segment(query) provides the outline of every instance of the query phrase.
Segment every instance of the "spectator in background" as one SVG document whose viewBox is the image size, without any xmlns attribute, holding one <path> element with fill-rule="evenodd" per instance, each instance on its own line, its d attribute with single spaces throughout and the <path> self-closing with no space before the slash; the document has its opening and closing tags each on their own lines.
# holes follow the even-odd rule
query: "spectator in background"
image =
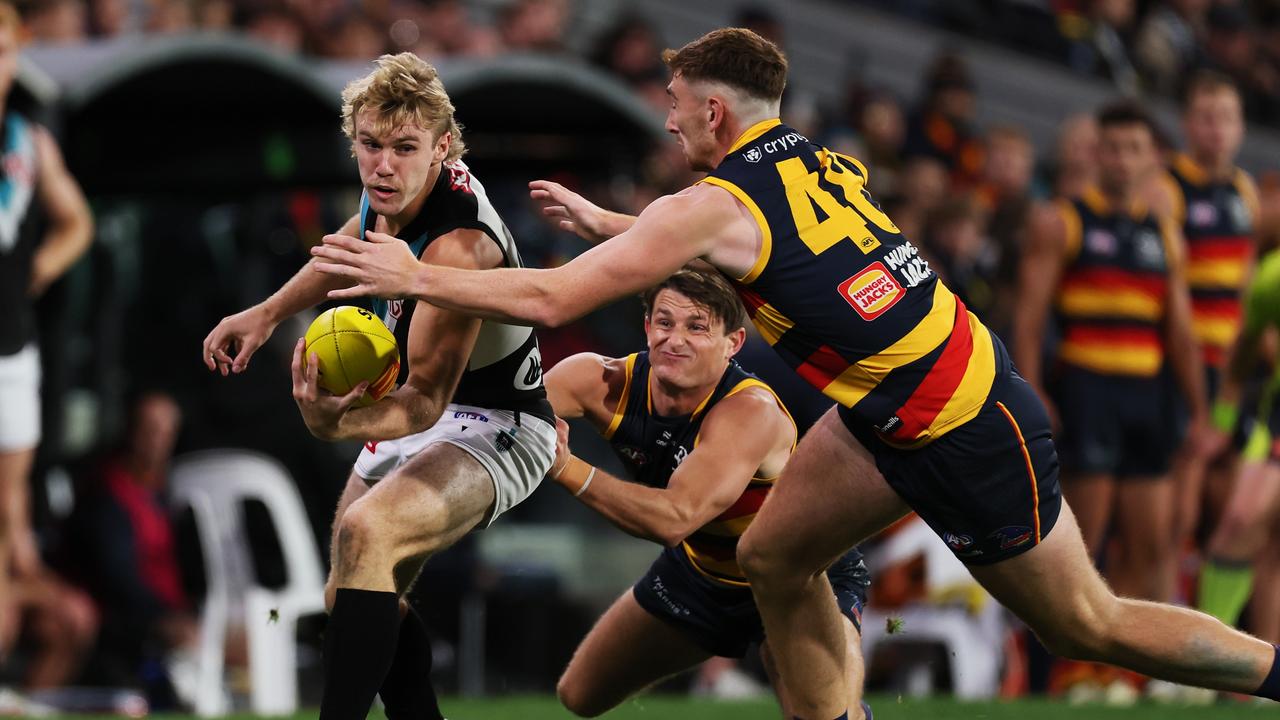
<svg viewBox="0 0 1280 720">
<path fill-rule="evenodd" d="M 32 42 L 56 44 L 82 42 L 87 38 L 88 10 L 84 0 L 42 0 L 29 6 L 25 19 L 27 31 Z"/>
<path fill-rule="evenodd" d="M 195 13 L 195 23 L 204 31 L 226 31 L 232 28 L 235 18 L 235 6 L 233 0 L 199 0 Z"/>
<path fill-rule="evenodd" d="M 305 26 L 295 12 L 285 4 L 277 2 L 264 2 L 241 6 L 237 24 L 250 37 L 280 52 L 288 54 L 297 54 L 303 50 L 306 40 Z"/>
<path fill-rule="evenodd" d="M 514 0 L 502 9 L 499 19 L 499 33 L 503 43 L 509 50 L 521 52 L 558 53 L 565 51 L 564 38 L 568 26 L 570 8 L 567 0 Z"/>
<path fill-rule="evenodd" d="M 136 28 L 130 12 L 129 0 L 90 0 L 88 14 L 89 30 L 94 37 L 107 38 L 118 36 Z"/>
<path fill-rule="evenodd" d="M 1247 115 L 1251 117 L 1264 117 L 1275 96 L 1280 90 L 1280 77 L 1269 63 L 1259 61 L 1266 57 L 1259 54 L 1258 32 L 1245 9 L 1236 4 L 1218 3 L 1208 11 L 1208 33 L 1205 48 L 1207 65 L 1231 77 L 1241 90 Z"/>
<path fill-rule="evenodd" d="M 785 50 L 786 46 L 784 27 L 779 17 L 766 6 L 747 6 L 739 10 L 734 17 L 733 26 L 749 29 Z"/>
<path fill-rule="evenodd" d="M 923 101 L 908 121 L 903 155 L 909 166 L 916 160 L 926 160 L 938 165 L 949 176 L 951 185 L 958 188 L 969 188 L 977 182 L 982 165 L 982 144 L 974 125 L 976 102 L 974 87 L 968 64 L 957 54 L 945 52 L 934 59 L 926 75 L 926 93 Z M 923 171 L 926 175 L 937 175 L 936 170 Z"/>
<path fill-rule="evenodd" d="M 148 32 L 160 34 L 173 34 L 193 31 L 197 27 L 194 7 L 191 0 L 154 0 L 150 3 L 151 9 L 145 26 Z"/>
<path fill-rule="evenodd" d="M 1136 6 L 1134 0 L 1090 0 L 1087 17 L 1078 22 L 1063 24 L 1063 30 L 1068 42 L 1067 63 L 1078 72 L 1110 79 L 1123 95 L 1133 97 L 1140 93 L 1139 77 L 1129 50 L 1136 17 Z"/>
<path fill-rule="evenodd" d="M 958 196 L 947 199 L 930 212 L 925 221 L 922 235 L 921 252 L 926 255 L 930 266 L 970 310 L 985 320 L 991 311 L 994 299 L 993 277 L 997 259 L 993 248 L 984 235 L 985 214 L 969 196 Z"/>
<path fill-rule="evenodd" d="M 613 74 L 625 82 L 651 106 L 657 111 L 665 113 L 670 101 L 666 93 L 667 71 L 660 58 L 663 46 L 653 25 L 639 15 L 626 15 L 599 37 L 590 60 L 597 66 Z"/>
<path fill-rule="evenodd" d="M 988 254 L 994 265 L 986 267 L 986 278 L 990 283 L 991 295 L 981 315 L 985 324 L 1004 339 L 1009 339 L 1012 308 L 1015 302 L 1017 274 L 1026 219 L 1032 203 L 1031 191 L 1034 177 L 1035 155 L 1030 139 L 1022 129 L 1011 126 L 1000 126 L 991 129 L 987 136 L 984 168 L 977 198 L 978 204 L 986 213 L 986 233 L 991 243 Z"/>
<path fill-rule="evenodd" d="M 332 58 L 356 61 L 372 61 L 384 53 L 386 49 L 386 35 L 383 28 L 371 17 L 360 9 L 352 9 L 340 16 L 328 31 L 321 35 L 325 44 L 325 56 Z"/>
<path fill-rule="evenodd" d="M 1172 95 L 1177 92 L 1184 72 L 1201 60 L 1200 46 L 1206 31 L 1206 15 L 1213 0 L 1164 0 L 1149 13 L 1140 26 L 1135 39 L 1134 54 L 1148 86 L 1165 95 Z"/>
<path fill-rule="evenodd" d="M 414 51 L 423 56 L 456 56 L 487 57 L 497 54 L 502 48 L 502 42 L 494 28 L 472 22 L 467 6 L 460 0 L 426 0 L 425 2 L 398 6 L 393 14 L 391 26 L 391 38 L 397 49 Z"/>
<path fill-rule="evenodd" d="M 161 392 L 143 392 L 132 404 L 126 435 L 120 447 L 105 458 L 81 486 L 82 501 L 78 503 L 67 528 L 68 560 L 93 596 L 104 619 L 103 652 L 123 666 L 124 680 L 138 682 L 144 664 L 162 662 L 171 651 L 195 647 L 198 625 L 181 584 L 174 531 L 165 497 L 170 457 L 181 425 L 181 412 L 173 397 Z"/>
<path fill-rule="evenodd" d="M 1099 139 L 1099 132 L 1096 120 L 1091 114 L 1082 113 L 1066 118 L 1060 127 L 1055 148 L 1055 155 L 1050 169 L 1051 195 L 1055 197 L 1074 199 L 1080 197 L 1087 188 L 1093 186 L 1097 180 L 1097 163 L 1096 158 Z"/>
</svg>

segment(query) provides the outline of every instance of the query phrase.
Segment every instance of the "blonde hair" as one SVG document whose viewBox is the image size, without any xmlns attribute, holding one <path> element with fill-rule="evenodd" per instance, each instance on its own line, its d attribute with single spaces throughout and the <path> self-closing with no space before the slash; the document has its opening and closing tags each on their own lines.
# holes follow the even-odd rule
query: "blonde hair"
<svg viewBox="0 0 1280 720">
<path fill-rule="evenodd" d="M 429 130 L 438 138 L 448 132 L 452 139 L 445 161 L 457 160 L 465 153 L 466 147 L 462 139 L 461 128 L 454 117 L 454 107 L 434 67 L 413 53 L 404 52 L 396 55 L 383 55 L 377 61 L 378 67 L 367 76 L 349 83 L 343 91 L 343 131 L 350 140 L 355 140 L 355 123 L 357 115 L 367 108 L 375 113 L 373 132 L 381 136 L 401 126 L 410 125 Z"/>
</svg>

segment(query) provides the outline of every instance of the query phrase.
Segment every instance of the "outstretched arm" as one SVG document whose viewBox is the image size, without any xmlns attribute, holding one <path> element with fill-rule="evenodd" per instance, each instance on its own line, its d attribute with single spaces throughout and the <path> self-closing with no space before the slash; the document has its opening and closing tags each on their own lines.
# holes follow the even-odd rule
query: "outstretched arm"
<svg viewBox="0 0 1280 720">
<path fill-rule="evenodd" d="M 732 506 L 771 454 L 787 452 L 795 435 L 795 428 L 769 392 L 753 387 L 722 400 L 711 411 L 704 422 L 697 446 L 673 473 L 666 488 L 654 488 L 622 480 L 589 465 L 567 453 L 567 424 L 558 423 L 560 438 L 552 479 L 578 495 L 579 499 L 628 534 L 673 547 Z"/>
<path fill-rule="evenodd" d="M 561 184 L 545 180 L 536 180 L 529 183 L 531 198 L 543 204 L 542 211 L 547 218 L 557 218 L 560 229 L 574 233 L 591 244 L 598 244 L 629 229 L 638 220 L 635 216 L 609 211 L 592 203 L 579 194 L 566 188 Z"/>
<path fill-rule="evenodd" d="M 218 371 L 225 377 L 229 372 L 240 373 L 246 368 L 251 357 L 266 341 L 280 322 L 307 308 L 313 307 L 323 301 L 330 290 L 347 286 L 351 283 L 344 278 L 315 272 L 317 261 L 312 259 L 277 291 L 261 302 L 245 310 L 222 319 L 204 340 L 202 347 L 202 359 L 210 371 Z M 354 215 L 338 231 L 349 236 L 359 233 L 359 215 Z"/>
<path fill-rule="evenodd" d="M 522 268 L 469 271 L 418 263 L 406 249 L 374 233 L 367 234 L 372 243 L 361 243 L 351 238 L 327 236 L 324 245 L 311 251 L 323 261 L 315 267 L 322 272 L 345 276 L 356 283 L 350 288 L 329 293 L 334 298 L 373 295 L 381 297 L 412 297 L 441 307 L 503 322 L 558 327 L 610 302 L 650 287 L 692 260 L 708 253 L 730 227 L 740 228 L 741 217 L 731 197 L 717 189 L 700 191 L 696 188 L 652 202 L 629 230 L 590 250 L 561 267 L 543 270 Z"/>
</svg>

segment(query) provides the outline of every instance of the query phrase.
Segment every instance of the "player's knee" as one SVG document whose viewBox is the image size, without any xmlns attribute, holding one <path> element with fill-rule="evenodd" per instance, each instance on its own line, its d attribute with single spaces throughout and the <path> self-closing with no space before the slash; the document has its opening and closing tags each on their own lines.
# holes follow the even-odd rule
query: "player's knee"
<svg viewBox="0 0 1280 720">
<path fill-rule="evenodd" d="M 558 681 L 556 691 L 561 704 L 571 713 L 576 716 L 586 718 L 598 717 L 609 709 L 594 699 L 586 687 L 571 676 L 570 672 L 566 671 Z"/>
<path fill-rule="evenodd" d="M 337 537 L 339 562 L 335 572 L 341 572 L 344 558 L 360 557 L 362 563 L 366 562 L 391 559 L 387 553 L 392 539 L 375 511 L 357 503 L 345 512 L 339 522 Z"/>
</svg>

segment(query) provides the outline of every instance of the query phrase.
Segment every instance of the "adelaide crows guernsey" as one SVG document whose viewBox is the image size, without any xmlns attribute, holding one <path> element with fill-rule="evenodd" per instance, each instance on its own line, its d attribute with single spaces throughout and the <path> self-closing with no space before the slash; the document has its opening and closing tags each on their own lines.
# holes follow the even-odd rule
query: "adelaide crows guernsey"
<svg viewBox="0 0 1280 720">
<path fill-rule="evenodd" d="M 532 328 L 484 320 L 468 362 L 451 402 L 485 408 L 528 412 L 554 423 L 554 416 L 543 387 L 540 349 Z M 496 243 L 503 255 L 505 267 L 521 267 L 521 261 L 513 238 L 487 197 L 484 188 L 461 160 L 445 162 L 437 180 L 416 218 L 400 231 L 399 235 L 419 259 L 434 239 L 458 229 L 469 228 L 483 232 Z M 407 347 L 409 329 L 416 301 L 374 300 L 374 310 L 392 332 L 401 348 Z M 367 193 L 361 201 L 361 226 L 364 232 L 374 231 L 377 215 L 370 209 Z M 398 383 L 404 383 L 409 369 L 407 363 L 402 363 Z"/>
<path fill-rule="evenodd" d="M 878 432 L 885 441 L 904 448 L 923 445 L 973 418 L 983 406 L 995 379 L 1012 371 L 1003 344 L 947 289 L 867 191 L 867 169 L 855 159 L 815 144 L 774 118 L 751 127 L 738 139 L 719 166 L 701 181 L 728 190 L 751 212 L 764 239 L 760 253 L 749 273 L 736 279 L 739 292 L 759 333 L 798 374 Z"/>
<path fill-rule="evenodd" d="M 701 426 L 707 414 L 717 402 L 749 387 L 761 387 L 777 397 L 767 385 L 731 361 L 714 390 L 688 415 L 666 417 L 654 413 L 650 399 L 649 364 L 647 351 L 627 356 L 625 368 L 625 385 L 613 418 L 604 435 L 637 482 L 656 488 L 665 488 L 675 470 L 696 447 Z M 740 497 L 725 511 L 682 541 L 683 560 L 701 575 L 722 584 L 746 586 L 747 582 L 736 560 L 736 543 L 752 521 L 777 478 L 753 477 Z M 785 406 L 778 400 L 779 406 L 787 413 Z"/>
<path fill-rule="evenodd" d="M 1186 274 L 1191 297 L 1194 334 L 1202 349 L 1205 363 L 1211 367 L 1221 367 L 1225 359 L 1226 351 L 1238 335 L 1242 317 L 1241 298 L 1254 249 L 1253 239 L 1259 211 L 1257 192 L 1252 180 L 1243 170 L 1236 169 L 1229 181 L 1215 181 L 1187 155 L 1178 155 L 1173 162 L 1166 180 L 1175 200 L 1174 219 L 1181 228 L 1186 244 Z"/>
<path fill-rule="evenodd" d="M 1161 370 L 1165 354 L 1161 327 L 1167 308 L 1168 278 L 1172 238 L 1144 208 L 1113 209 L 1098 188 L 1088 188 L 1077 201 L 1059 200 L 1057 205 L 1067 229 L 1067 263 L 1054 300 L 1063 338 L 1057 355 L 1062 362 L 1105 375 L 1153 377 Z"/>
</svg>

